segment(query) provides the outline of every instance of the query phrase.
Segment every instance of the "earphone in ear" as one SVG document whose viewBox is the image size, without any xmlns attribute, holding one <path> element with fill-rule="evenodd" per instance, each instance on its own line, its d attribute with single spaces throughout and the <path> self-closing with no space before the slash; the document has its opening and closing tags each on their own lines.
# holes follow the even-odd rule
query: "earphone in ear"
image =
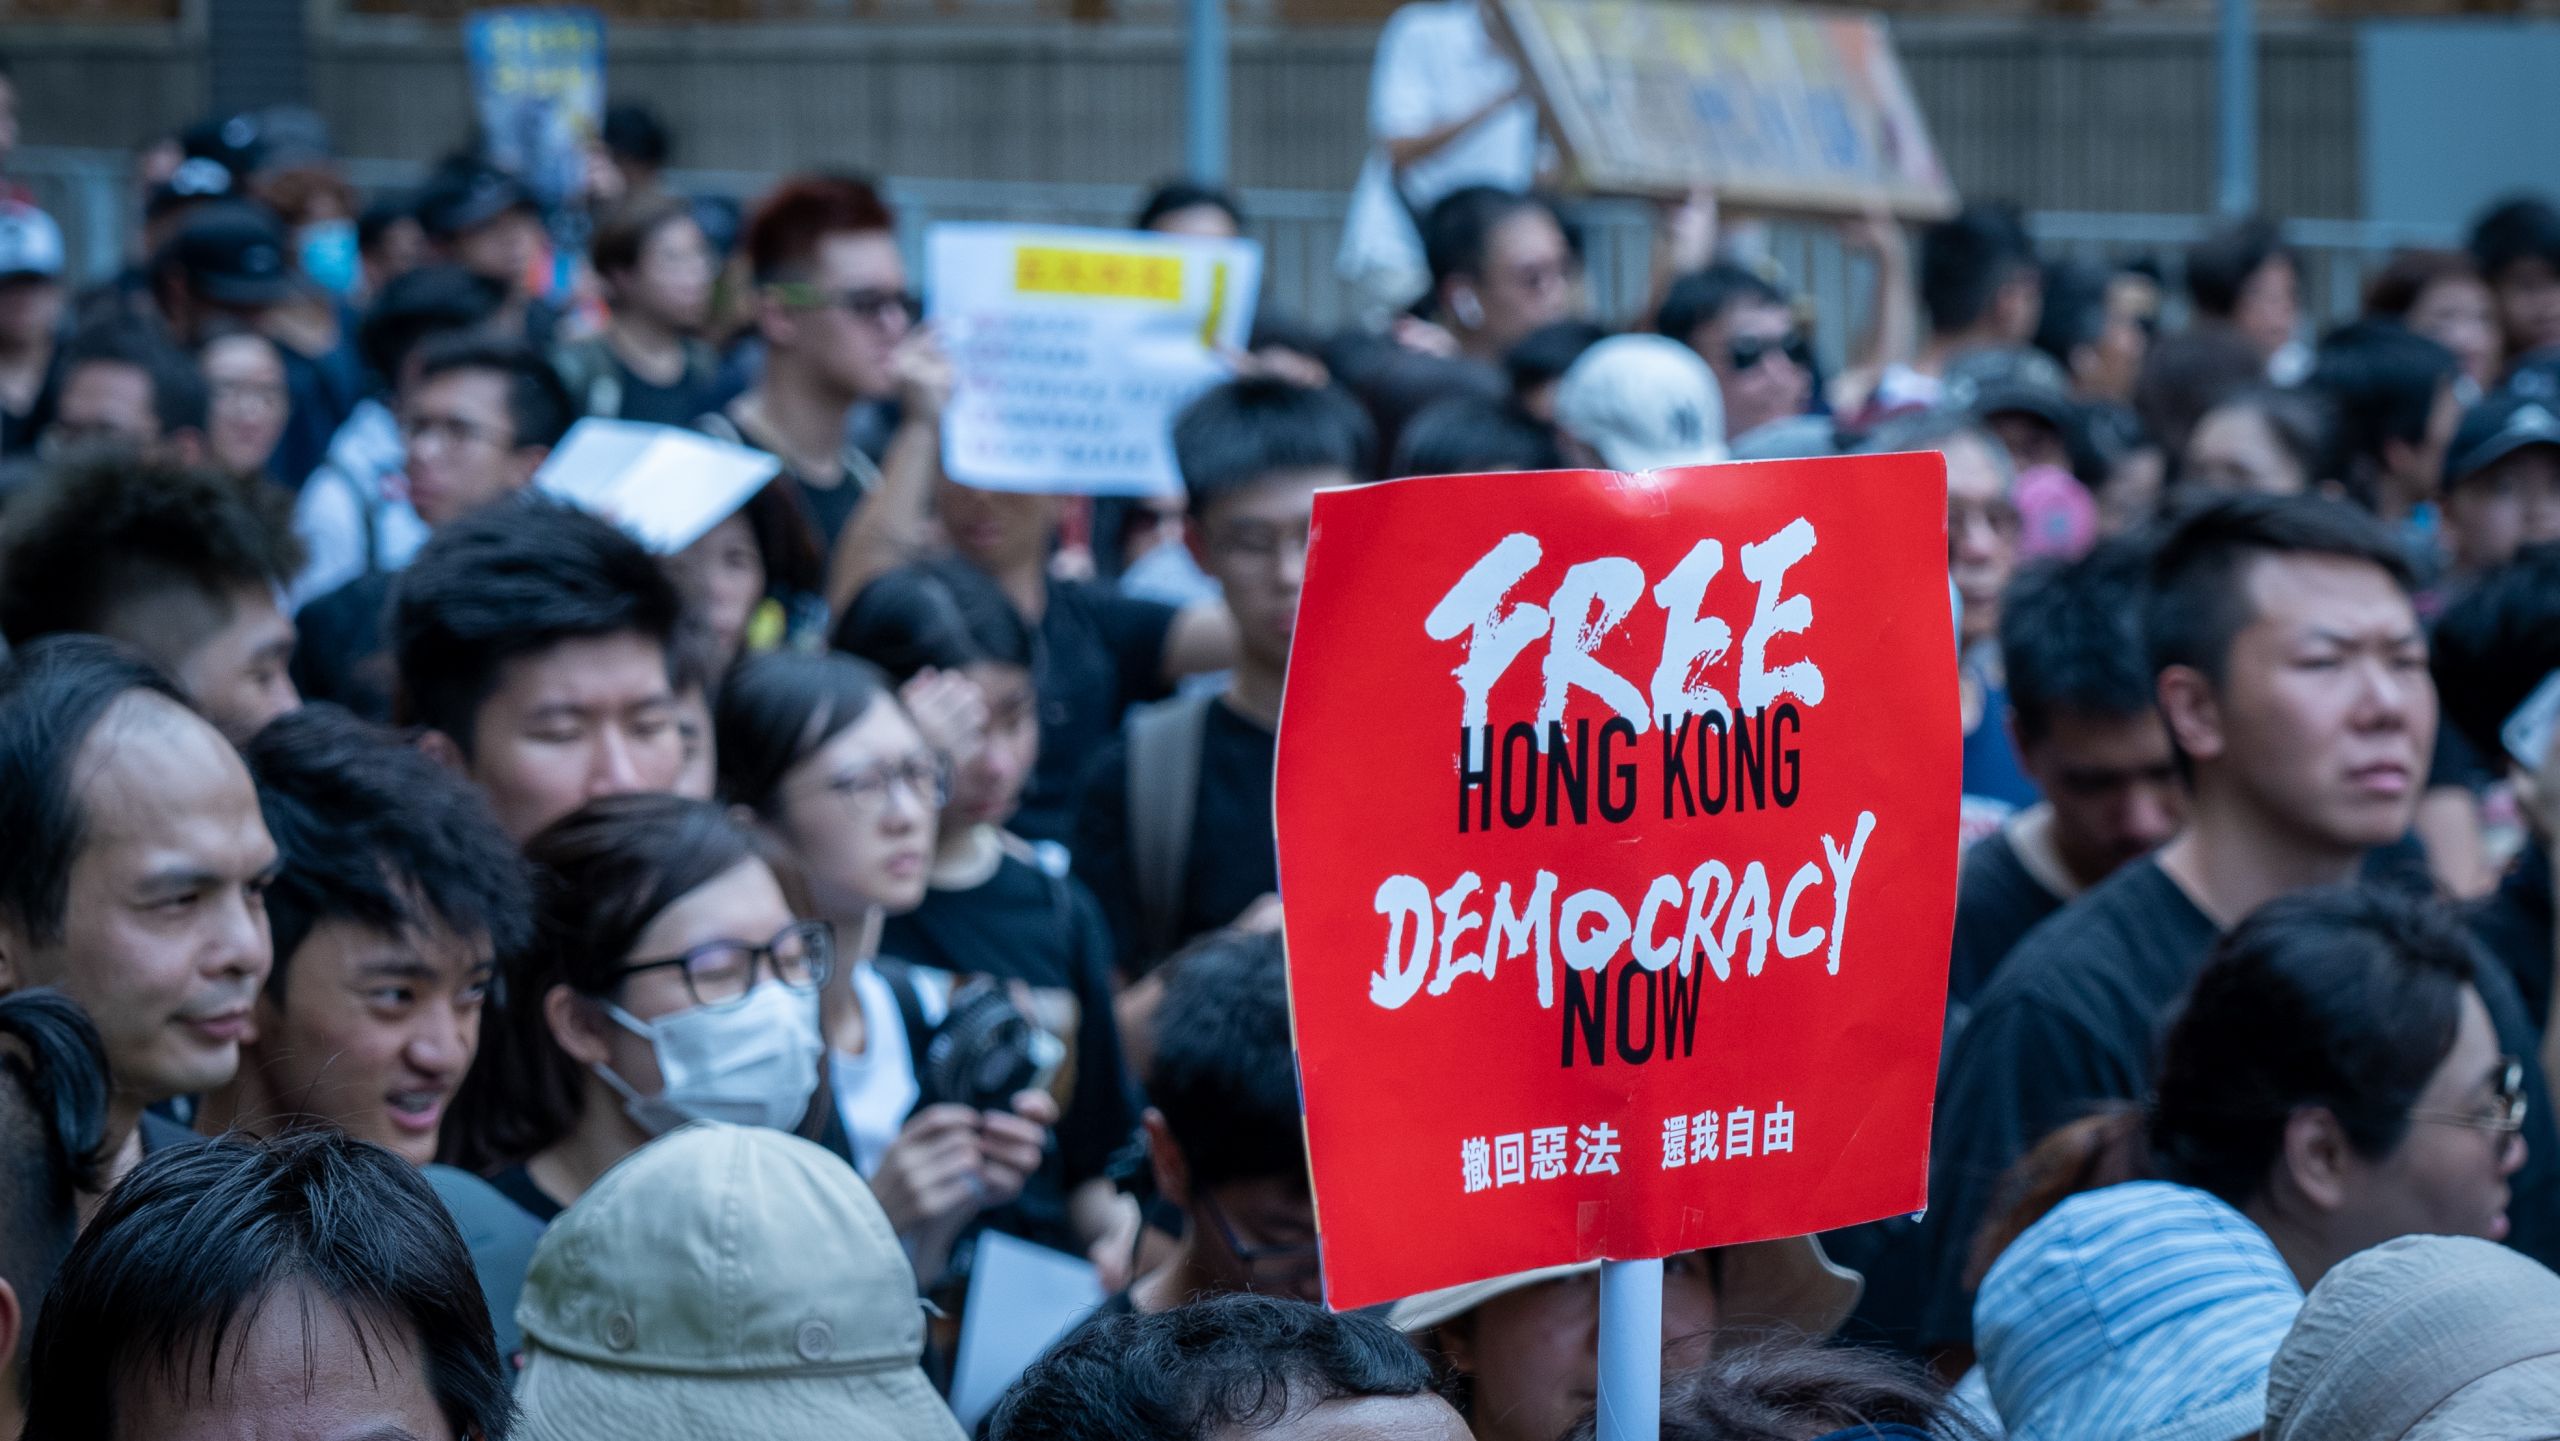
<svg viewBox="0 0 2560 1441">
<path fill-rule="evenodd" d="M 1474 329 L 1482 326 L 1485 319 L 1484 311 L 1474 291 L 1469 288 L 1460 288 L 1452 291 L 1450 298 L 1450 306 L 1453 317 L 1465 328 Z"/>
</svg>

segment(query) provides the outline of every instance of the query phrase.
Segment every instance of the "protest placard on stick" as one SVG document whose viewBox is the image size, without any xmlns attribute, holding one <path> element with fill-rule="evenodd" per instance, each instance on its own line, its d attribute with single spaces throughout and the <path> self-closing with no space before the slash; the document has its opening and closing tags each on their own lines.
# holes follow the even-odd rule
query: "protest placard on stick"
<svg viewBox="0 0 2560 1441">
<path fill-rule="evenodd" d="M 1957 867 L 1959 748 L 1955 654 L 1944 572 L 1944 464 L 1935 454 L 1724 465 L 1635 476 L 1588 472 L 1426 478 L 1319 495 L 1278 743 L 1277 812 L 1292 1008 L 1328 1302 L 1350 1308 L 1495 1275 L 1596 1258 L 1641 1258 L 1828 1229 L 1921 1208 Z"/>
</svg>

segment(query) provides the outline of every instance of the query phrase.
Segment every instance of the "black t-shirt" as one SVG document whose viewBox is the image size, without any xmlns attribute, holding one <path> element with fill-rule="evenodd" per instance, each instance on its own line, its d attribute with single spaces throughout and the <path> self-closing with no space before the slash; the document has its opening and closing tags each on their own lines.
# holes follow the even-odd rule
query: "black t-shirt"
<svg viewBox="0 0 2560 1441">
<path fill-rule="evenodd" d="M 1919 1337 L 1926 1347 L 1970 1343 L 1972 1294 L 1961 1283 L 1972 1246 L 2005 1171 L 2046 1135 L 2104 1103 L 2140 1100 L 2149 1089 L 2159 1031 L 2220 935 L 2216 926 L 2151 857 L 2127 866 L 2028 934 L 1986 989 L 1941 1081 L 1931 1165 L 1929 1214 L 1921 1229 L 1930 1285 Z M 2512 1180 L 2509 1245 L 2547 1264 L 2560 1251 L 2560 1178 L 2551 1154 L 2560 1137 L 2553 1129 L 2540 1067 L 2528 1065 L 2527 1166 Z M 2483 964 L 2476 985 L 2508 1054 L 2536 1054 L 2522 1003 L 2502 967 Z"/>
<path fill-rule="evenodd" d="M 1008 855 L 986 883 L 966 891 L 931 889 L 918 910 L 886 921 L 880 949 L 916 965 L 1023 982 L 1035 988 L 1066 990 L 1076 999 L 1080 1015 L 1073 1053 L 1074 1088 L 1056 1133 L 1057 1147 L 1019 1201 L 990 1219 L 1000 1230 L 1077 1253 L 1066 1213 L 1066 1192 L 1106 1172 L 1112 1153 L 1125 1142 L 1138 1121 L 1133 1088 L 1120 1047 L 1114 1010 L 1109 936 L 1095 902 L 1080 884 Z"/>
<path fill-rule="evenodd" d="M 303 699 L 334 702 L 369 720 L 389 721 L 396 679 L 395 662 L 386 644 L 385 622 L 396 573 L 374 572 L 357 578 L 305 605 L 295 616 L 297 640 L 289 671 Z"/>
<path fill-rule="evenodd" d="M 2066 899 L 2047 888 L 2022 862 L 2005 828 L 1969 848 L 1960 871 L 1949 979 L 1949 1006 L 1970 1005 L 2027 933 L 2063 907 Z"/>
<path fill-rule="evenodd" d="M 517 1164 L 486 1178 L 490 1186 L 546 1226 L 556 1219 L 566 1209 L 533 1181 L 527 1166 Z"/>
<path fill-rule="evenodd" d="M 1068 842 L 1073 834 L 1081 774 L 1098 749 L 1112 738 L 1128 708 L 1168 694 L 1163 672 L 1166 644 L 1176 612 L 1170 605 L 1129 597 L 1094 582 L 1050 581 L 1040 626 L 1035 686 L 1039 704 L 1040 755 L 1010 828 L 1028 839 Z"/>
<path fill-rule="evenodd" d="M 1228 925 L 1278 884 L 1273 806 L 1276 736 L 1220 700 L 1207 706 L 1190 841 L 1180 889 L 1180 914 L 1171 945 Z M 1075 833 L 1075 872 L 1097 898 L 1114 937 L 1123 975 L 1139 975 L 1163 957 L 1146 954 L 1131 836 L 1128 739 L 1125 733 L 1104 747 L 1087 773 Z"/>
<path fill-rule="evenodd" d="M 2538 1034 L 2543 1030 L 2552 999 L 2554 955 L 2554 898 L 2551 860 L 2543 844 L 2529 842 L 2498 889 L 2467 909 L 2471 929 L 2484 950 L 2501 962 L 2516 986 L 2528 1019 Z"/>
<path fill-rule="evenodd" d="M 690 366 L 672 385 L 657 385 L 641 376 L 617 355 L 612 358 L 620 393 L 618 412 L 621 419 L 673 426 L 688 426 L 703 413 L 712 396 L 710 376 L 697 374 Z"/>
</svg>

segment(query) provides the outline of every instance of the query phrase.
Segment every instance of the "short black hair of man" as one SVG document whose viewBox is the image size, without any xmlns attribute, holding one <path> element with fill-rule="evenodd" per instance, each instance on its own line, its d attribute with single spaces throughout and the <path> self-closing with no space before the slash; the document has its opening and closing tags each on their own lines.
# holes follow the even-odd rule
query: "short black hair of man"
<svg viewBox="0 0 2560 1441">
<path fill-rule="evenodd" d="M 1231 496 L 1282 470 L 1338 469 L 1357 482 L 1375 478 L 1376 436 L 1367 414 L 1344 392 L 1329 385 L 1317 389 L 1266 376 L 1234 380 L 1214 387 L 1188 404 L 1174 420 L 1172 435 L 1175 456 L 1195 519 L 1220 499 Z"/>
<path fill-rule="evenodd" d="M 634 633 L 670 653 L 683 611 L 680 595 L 656 558 L 610 522 L 547 497 L 525 496 L 479 510 L 436 530 L 395 585 L 389 633 L 398 677 L 396 710 L 401 721 L 442 731 L 467 757 L 474 754 L 477 711 L 496 691 L 507 662 L 540 654 L 571 641 Z"/>
<path fill-rule="evenodd" d="M 2328 398 L 2336 415 L 2350 494 L 2369 505 L 2386 441 L 2414 444 L 2424 439 L 2440 395 L 2461 376 L 2460 362 L 2440 343 L 2388 320 L 2362 320 L 2343 325 L 2322 339 L 2306 387 Z"/>
<path fill-rule="evenodd" d="M 80 1007 L 57 991 L 37 987 L 0 997 L 0 1279 L 9 1282 L 26 1317 L 34 1316 L 79 1231 L 78 1196 L 101 1185 L 109 1076 L 103 1039 Z M 33 1328 L 21 1331 L 16 1355 L 0 1355 L 0 1379 L 15 1374 L 24 1361 Z"/>
<path fill-rule="evenodd" d="M 118 611 L 164 591 L 190 589 L 220 611 L 242 587 L 283 587 L 302 567 L 304 547 L 292 528 L 293 497 L 278 486 L 204 467 L 184 467 L 130 457 L 108 457 L 69 465 L 45 474 L 0 517 L 0 633 L 14 646 L 48 634 L 104 631 Z"/>
<path fill-rule="evenodd" d="M 387 935 L 432 924 L 506 954 L 530 941 L 532 889 L 519 851 L 498 824 L 479 789 L 394 734 L 330 704 L 315 702 L 268 723 L 245 749 L 266 825 L 279 851 L 280 867 L 265 896 L 275 958 L 266 984 L 269 997 L 282 999 L 290 962 L 316 926 L 326 921 L 346 921 Z"/>
<path fill-rule="evenodd" d="M 469 1252 L 443 1204 L 415 1166 L 384 1149 L 323 1129 L 262 1141 L 236 1138 L 175 1146 L 150 1155 L 110 1193 L 61 1269 L 35 1332 L 26 1441 L 83 1441 L 116 1434 L 116 1398 L 139 1380 L 155 1379 L 189 1398 L 227 1370 L 223 1353 L 285 1289 L 307 1288 L 338 1309 L 371 1347 L 390 1344 L 400 1327 L 414 1332 L 423 1353 L 423 1379 L 456 1436 L 506 1441 L 516 1412 Z"/>
<path fill-rule="evenodd" d="M 522 341 L 467 332 L 434 336 L 423 343 L 416 355 L 420 382 L 460 372 L 488 372 L 502 377 L 505 381 L 513 447 L 556 446 L 580 413 L 558 371 L 541 353 Z"/>
<path fill-rule="evenodd" d="M 2370 513 L 2345 502 L 2312 495 L 2210 494 L 2187 506 L 2166 525 L 2153 556 L 2144 627 L 2153 675 L 2172 666 L 2192 667 L 2218 688 L 2224 682 L 2231 643 L 2254 619 L 2247 587 L 2254 561 L 2271 556 L 2330 557 L 2367 563 L 2385 572 L 2404 592 L 2412 586 L 2411 565 L 2390 531 Z"/>
<path fill-rule="evenodd" d="M 2515 194 L 2495 204 L 2475 220 L 2468 239 L 2468 248 L 2483 277 L 2495 286 L 2509 268 L 2528 260 L 2538 260 L 2560 273 L 2560 210 L 2539 196 Z"/>
<path fill-rule="evenodd" d="M 203 430 L 209 419 L 210 391 L 194 363 L 146 323 L 130 316 L 115 316 L 82 327 L 65 342 L 56 373 L 66 378 L 77 368 L 92 364 L 113 364 L 139 369 L 152 384 L 154 416 L 164 437 L 185 430 Z"/>
<path fill-rule="evenodd" d="M 1670 286 L 1654 318 L 1656 332 L 1687 345 L 1700 327 L 1713 323 L 1733 305 L 1743 302 L 1771 305 L 1787 305 L 1787 297 L 1774 284 L 1748 268 L 1731 262 L 1718 262 L 1679 277 Z"/>
<path fill-rule="evenodd" d="M 1240 204 L 1232 192 L 1222 187 L 1188 179 L 1177 178 L 1160 183 L 1143 200 L 1133 222 L 1133 229 L 1149 230 L 1164 216 L 1192 208 L 1213 207 L 1223 212 L 1240 232 L 1246 221 Z"/>
<path fill-rule="evenodd" d="M 1304 1302 L 1243 1293 L 1219 1296 L 1151 1315 L 1129 1314 L 1105 1318 L 1070 1335 L 1027 1370 L 1001 1399 L 988 1424 L 989 1441 L 1194 1441 L 1272 1427 L 1289 1415 L 1334 1400 L 1435 1395 L 1431 1365 L 1403 1336 L 1381 1320 L 1358 1313 L 1334 1314 Z"/>
<path fill-rule="evenodd" d="M 1946 335 L 1966 331 L 1980 322 L 2000 291 L 2021 268 L 2035 265 L 2034 247 L 2019 209 L 2008 203 L 1980 202 L 1966 205 L 1957 215 L 1924 230 L 1919 247 L 1919 291 L 1932 331 Z"/>
<path fill-rule="evenodd" d="M 1480 275 L 1493 231 L 1512 217 L 1531 210 L 1545 211 L 1565 232 L 1569 246 L 1574 247 L 1574 236 L 1551 201 L 1542 196 L 1485 185 L 1464 186 L 1439 200 L 1422 218 L 1421 235 L 1430 276 L 1435 286 L 1456 275 Z"/>
<path fill-rule="evenodd" d="M 1291 1040 L 1283 951 L 1279 936 L 1221 931 L 1196 941 L 1172 958 L 1156 1025 L 1158 1042 L 1146 1089 L 1188 1165 L 1193 1191 L 1240 1181 L 1304 1176 L 1306 1168 L 1301 1110 Z"/>
<path fill-rule="evenodd" d="M 2108 291 L 2112 274 L 2084 260 L 2064 259 L 2046 263 L 2043 272 L 2043 297 L 2039 326 L 2032 343 L 2068 370 L 2077 348 L 2098 343 L 2104 335 L 2108 319 Z"/>
<path fill-rule="evenodd" d="M 2430 659 L 2445 722 L 2486 757 L 2505 757 L 2501 733 L 2505 723 L 2543 681 L 2560 670 L 2560 541 L 2525 548 L 2514 559 L 2478 580 L 2439 617 L 2432 634 Z"/>
<path fill-rule="evenodd" d="M 41 945 L 61 938 L 71 871 L 85 841 L 86 821 L 74 768 L 81 751 L 105 712 L 129 693 L 146 692 L 184 708 L 187 704 L 161 672 L 110 641 L 92 635 L 63 635 L 44 638 L 17 651 L 0 670 L 0 909 Z"/>
<path fill-rule="evenodd" d="M 663 168 L 671 158 L 674 148 L 670 133 L 658 114 L 647 105 L 635 102 L 620 102 L 607 107 L 598 134 L 605 148 L 614 158 L 654 169 Z"/>
<path fill-rule="evenodd" d="M 2218 229 L 2188 249 L 2185 265 L 2186 285 L 2197 312 L 2216 319 L 2228 319 L 2234 312 L 2249 279 L 2274 259 L 2291 259 L 2275 222 L 2264 217 L 2246 217 Z"/>
<path fill-rule="evenodd" d="M 360 324 L 357 337 L 358 352 L 378 382 L 386 388 L 395 387 L 409 355 L 431 337 L 480 327 L 497 313 L 505 297 L 502 286 L 458 266 L 438 263 L 409 271 L 387 282 Z"/>
<path fill-rule="evenodd" d="M 1471 395 L 1457 395 L 1432 403 L 1405 424 L 1388 471 L 1391 477 L 1554 470 L 1567 466 L 1554 430 L 1509 404 Z"/>
<path fill-rule="evenodd" d="M 2145 663 L 2141 623 L 2149 557 L 2142 541 L 2128 537 L 2109 541 L 2078 560 L 2036 566 L 2021 573 L 2001 600 L 1999 642 L 2021 744 L 2032 745 L 2046 736 L 2060 711 L 2104 721 L 2146 716 L 2154 709 L 2154 674 Z"/>
<path fill-rule="evenodd" d="M 1540 326 L 1513 344 L 1503 357 L 1503 371 L 1514 399 L 1545 385 L 1559 382 L 1584 353 L 1614 332 L 1590 320 L 1567 319 Z"/>
</svg>

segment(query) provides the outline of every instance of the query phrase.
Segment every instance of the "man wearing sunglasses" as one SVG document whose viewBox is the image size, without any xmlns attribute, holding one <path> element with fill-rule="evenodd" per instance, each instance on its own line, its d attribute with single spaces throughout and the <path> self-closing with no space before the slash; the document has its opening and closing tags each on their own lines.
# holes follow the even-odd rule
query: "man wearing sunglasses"
<svg viewBox="0 0 2560 1441">
<path fill-rule="evenodd" d="M 1714 370 L 1724 406 L 1726 440 L 1736 440 L 1769 423 L 1802 414 L 1813 394 L 1810 357 L 1786 297 L 1765 279 L 1738 264 L 1720 262 L 1680 278 L 1667 293 L 1656 317 L 1656 330 L 1693 348 Z"/>
</svg>

